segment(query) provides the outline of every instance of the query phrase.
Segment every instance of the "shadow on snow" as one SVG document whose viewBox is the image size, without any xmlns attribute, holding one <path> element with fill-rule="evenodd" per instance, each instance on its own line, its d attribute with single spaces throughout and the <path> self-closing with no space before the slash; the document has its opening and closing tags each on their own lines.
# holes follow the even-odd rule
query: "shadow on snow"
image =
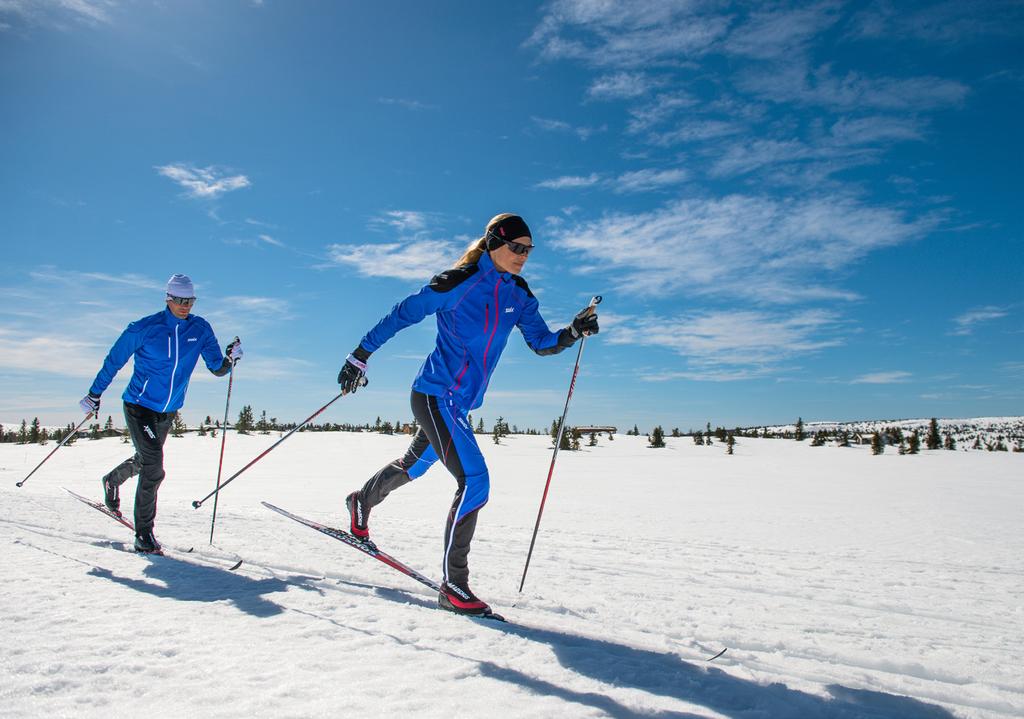
<svg viewBox="0 0 1024 719">
<path fill-rule="evenodd" d="M 703 663 L 690 663 L 671 653 L 646 650 L 610 641 L 512 623 L 501 624 L 486 620 L 473 620 L 481 626 L 549 646 L 565 669 L 617 688 L 638 690 L 683 701 L 735 718 L 770 717 L 774 719 L 956 719 L 947 709 L 908 697 L 867 690 L 855 689 L 835 684 L 827 687 L 829 698 L 793 689 L 781 683 L 763 684 L 737 677 Z M 481 675 L 515 684 L 539 695 L 550 696 L 598 709 L 617 719 L 637 719 L 641 717 L 663 717 L 675 719 L 690 719 L 701 716 L 679 711 L 636 710 L 604 694 L 576 691 L 511 667 L 487 661 L 479 661 Z M 375 588 L 377 596 L 386 600 L 436 609 L 435 603 L 399 590 Z"/>
</svg>

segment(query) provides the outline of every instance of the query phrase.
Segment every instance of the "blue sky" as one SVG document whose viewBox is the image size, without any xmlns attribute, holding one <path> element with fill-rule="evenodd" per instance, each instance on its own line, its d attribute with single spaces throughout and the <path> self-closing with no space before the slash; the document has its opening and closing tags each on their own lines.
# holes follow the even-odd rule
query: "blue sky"
<svg viewBox="0 0 1024 719">
<path fill-rule="evenodd" d="M 510 210 L 526 217 L 538 247 L 524 271 L 552 328 L 562 325 L 594 294 L 603 294 L 601 334 L 587 343 L 570 422 L 690 428 L 815 420 L 1024 414 L 1024 265 L 1021 236 L 1024 7 L 1019 2 L 845 3 L 584 2 L 506 3 L 151 2 L 2 0 L 0 9 L 0 235 L 5 253 L 0 276 L 0 420 L 70 421 L 110 345 L 127 322 L 160 309 L 167 276 L 187 272 L 197 284 L 197 306 L 224 342 L 240 334 L 246 347 L 231 402 L 298 421 L 332 398 L 344 356 L 389 307 L 452 263 L 493 214 Z M 479 416 L 542 428 L 561 413 L 575 352 L 540 359 L 513 337 Z M 430 320 L 399 335 L 371 359 L 369 388 L 332 406 L 326 418 L 338 422 L 409 418 L 408 388 L 434 336 Z M 223 414 L 225 383 L 197 370 L 184 413 L 191 420 Z M 118 416 L 127 367 L 104 396 L 103 413 Z"/>
</svg>

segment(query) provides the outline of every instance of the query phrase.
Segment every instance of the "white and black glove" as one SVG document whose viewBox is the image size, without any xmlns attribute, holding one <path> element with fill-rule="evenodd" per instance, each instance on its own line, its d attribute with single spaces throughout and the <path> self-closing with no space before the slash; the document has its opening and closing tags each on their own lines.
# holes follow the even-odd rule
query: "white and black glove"
<svg viewBox="0 0 1024 719">
<path fill-rule="evenodd" d="M 580 337 L 593 335 L 599 332 L 598 318 L 595 306 L 590 305 L 578 313 L 571 324 L 566 328 L 571 334 L 574 341 L 578 340 Z"/>
<path fill-rule="evenodd" d="M 225 351 L 225 355 L 232 363 L 236 363 L 243 358 L 244 354 L 240 340 L 237 336 L 233 341 L 226 346 Z"/>
<path fill-rule="evenodd" d="M 371 354 L 359 346 L 347 357 L 345 364 L 339 373 L 337 380 L 343 394 L 353 393 L 361 387 L 368 385 L 366 374 L 367 362 Z"/>
<path fill-rule="evenodd" d="M 79 405 L 82 411 L 88 414 L 94 414 L 98 416 L 98 412 L 100 405 L 100 396 L 95 395 L 90 392 L 80 400 Z"/>
</svg>

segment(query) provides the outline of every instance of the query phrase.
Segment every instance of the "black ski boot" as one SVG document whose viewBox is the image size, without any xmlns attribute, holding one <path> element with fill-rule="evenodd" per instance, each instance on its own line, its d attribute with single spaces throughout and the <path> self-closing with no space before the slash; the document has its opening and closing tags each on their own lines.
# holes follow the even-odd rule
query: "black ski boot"
<svg viewBox="0 0 1024 719">
<path fill-rule="evenodd" d="M 137 553 L 150 554 L 162 554 L 162 549 L 160 545 L 157 541 L 153 533 L 152 529 L 140 532 L 137 532 L 135 536 L 134 548 Z"/>
<path fill-rule="evenodd" d="M 104 504 L 110 511 L 118 516 L 122 516 L 120 509 L 119 486 L 105 477 L 102 480 L 104 496 Z"/>
<path fill-rule="evenodd" d="M 347 510 L 350 518 L 350 525 L 349 532 L 355 537 L 361 541 L 368 544 L 372 544 L 368 528 L 368 524 L 369 508 L 360 500 L 360 491 L 355 491 L 347 496 L 345 501 Z"/>
</svg>

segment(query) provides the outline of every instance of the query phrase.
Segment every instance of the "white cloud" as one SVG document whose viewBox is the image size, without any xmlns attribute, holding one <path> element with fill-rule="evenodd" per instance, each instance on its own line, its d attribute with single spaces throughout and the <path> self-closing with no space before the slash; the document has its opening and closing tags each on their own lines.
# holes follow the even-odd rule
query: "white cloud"
<svg viewBox="0 0 1024 719">
<path fill-rule="evenodd" d="M 731 32 L 723 44 L 726 52 L 760 60 L 764 60 L 803 54 L 811 40 L 834 24 L 838 19 L 839 4 L 835 2 L 823 2 L 804 8 L 785 8 L 754 12 Z"/>
<path fill-rule="evenodd" d="M 33 374 L 40 372 L 91 380 L 99 369 L 109 347 L 94 342 L 78 340 L 72 336 L 39 334 L 0 327 L 0 370 L 7 372 L 23 372 Z"/>
<path fill-rule="evenodd" d="M 690 2 L 674 2 L 667 0 L 557 0 L 548 6 L 546 14 L 527 42 L 528 46 L 537 47 L 543 57 L 550 60 L 573 59 L 595 66 L 627 68 L 648 67 L 655 64 L 678 61 L 678 56 L 696 56 L 706 52 L 711 45 L 725 34 L 729 21 L 728 16 L 708 17 L 699 15 L 694 11 L 698 6 Z"/>
<path fill-rule="evenodd" d="M 779 362 L 843 344 L 837 333 L 842 324 L 836 314 L 822 310 L 806 310 L 785 315 L 751 310 L 736 310 L 684 314 L 673 317 L 647 317 L 619 321 L 607 335 L 606 341 L 613 344 L 654 347 L 670 350 L 687 359 L 689 366 L 683 371 L 647 372 L 646 380 L 685 378 L 718 381 L 747 379 L 777 372 Z"/>
<path fill-rule="evenodd" d="M 110 11 L 116 4 L 110 0 L 0 0 L 0 16 L 6 16 L 12 19 L 16 18 L 29 24 L 48 26 L 63 30 L 67 28 L 66 21 L 72 21 L 90 25 L 109 24 L 112 20 Z M 0 23 L 0 31 L 10 28 L 10 23 Z"/>
<path fill-rule="evenodd" d="M 587 140 L 596 133 L 607 131 L 607 126 L 596 127 L 580 126 L 574 126 L 567 122 L 554 119 L 532 116 L 531 121 L 535 126 L 544 131 L 549 132 L 558 132 L 571 133 L 576 135 L 583 141 Z"/>
<path fill-rule="evenodd" d="M 932 76 L 906 77 L 869 77 L 852 70 L 841 76 L 834 74 L 830 64 L 811 69 L 799 62 L 745 71 L 737 80 L 740 88 L 757 96 L 774 101 L 816 106 L 842 111 L 858 111 L 868 109 L 926 111 L 962 105 L 970 89 L 960 82 Z"/>
<path fill-rule="evenodd" d="M 851 384 L 890 384 L 903 383 L 909 381 L 912 377 L 911 373 L 904 371 L 889 371 L 885 372 L 869 373 L 852 380 Z"/>
<path fill-rule="evenodd" d="M 369 221 L 371 226 L 390 228 L 404 234 L 421 232 L 427 229 L 433 216 L 427 212 L 419 212 L 415 210 L 388 210 Z"/>
<path fill-rule="evenodd" d="M 542 181 L 534 185 L 538 188 L 559 190 L 568 189 L 578 189 L 591 187 L 597 184 L 601 181 L 601 177 L 596 172 L 585 176 L 563 176 Z"/>
<path fill-rule="evenodd" d="M 1008 310 L 1005 308 L 994 306 L 985 306 L 964 313 L 954 318 L 953 322 L 955 326 L 950 334 L 964 336 L 972 334 L 974 329 L 977 324 L 998 319 L 1007 316 Z"/>
<path fill-rule="evenodd" d="M 155 168 L 159 174 L 172 180 L 188 191 L 187 195 L 194 198 L 213 199 L 225 193 L 250 186 L 250 180 L 244 175 L 226 175 L 219 169 L 212 166 L 204 168 L 200 168 L 183 163 L 173 163 L 165 166 L 159 166 Z"/>
<path fill-rule="evenodd" d="M 931 225 L 928 219 L 909 220 L 898 210 L 868 206 L 851 197 L 831 196 L 778 199 L 760 196 L 733 195 L 716 199 L 681 199 L 652 211 L 634 214 L 614 213 L 592 221 L 552 228 L 553 242 L 563 250 L 577 253 L 587 262 L 575 271 L 606 271 L 619 288 L 647 295 L 665 295 L 680 292 L 723 295 L 776 303 L 815 299 L 850 299 L 853 294 L 819 285 L 823 273 L 843 269 L 872 251 L 919 237 Z"/>
<path fill-rule="evenodd" d="M 438 268 L 452 266 L 460 255 L 459 249 L 449 243 L 425 240 L 406 243 L 367 244 L 361 245 L 333 244 L 328 247 L 328 256 L 333 264 L 354 267 L 361 275 L 369 277 L 387 277 L 408 280 L 428 281 Z"/>
<path fill-rule="evenodd" d="M 642 96 L 648 93 L 656 84 L 648 75 L 638 72 L 618 72 L 603 75 L 594 80 L 588 89 L 587 94 L 590 98 L 600 100 L 607 100 L 630 99 Z"/>
<path fill-rule="evenodd" d="M 417 100 L 402 98 L 381 97 L 377 99 L 380 104 L 398 106 L 410 110 L 418 111 L 427 110 L 432 110 L 437 109 L 436 105 L 424 103 Z"/>
<path fill-rule="evenodd" d="M 633 171 L 621 174 L 613 181 L 614 191 L 621 194 L 647 192 L 679 184 L 687 180 L 688 174 L 684 169 L 669 169 L 665 170 L 643 169 L 644 170 Z"/>
<path fill-rule="evenodd" d="M 260 240 L 267 244 L 278 247 L 286 247 L 285 243 L 272 237 L 272 236 L 265 234 L 258 235 Z"/>
</svg>

